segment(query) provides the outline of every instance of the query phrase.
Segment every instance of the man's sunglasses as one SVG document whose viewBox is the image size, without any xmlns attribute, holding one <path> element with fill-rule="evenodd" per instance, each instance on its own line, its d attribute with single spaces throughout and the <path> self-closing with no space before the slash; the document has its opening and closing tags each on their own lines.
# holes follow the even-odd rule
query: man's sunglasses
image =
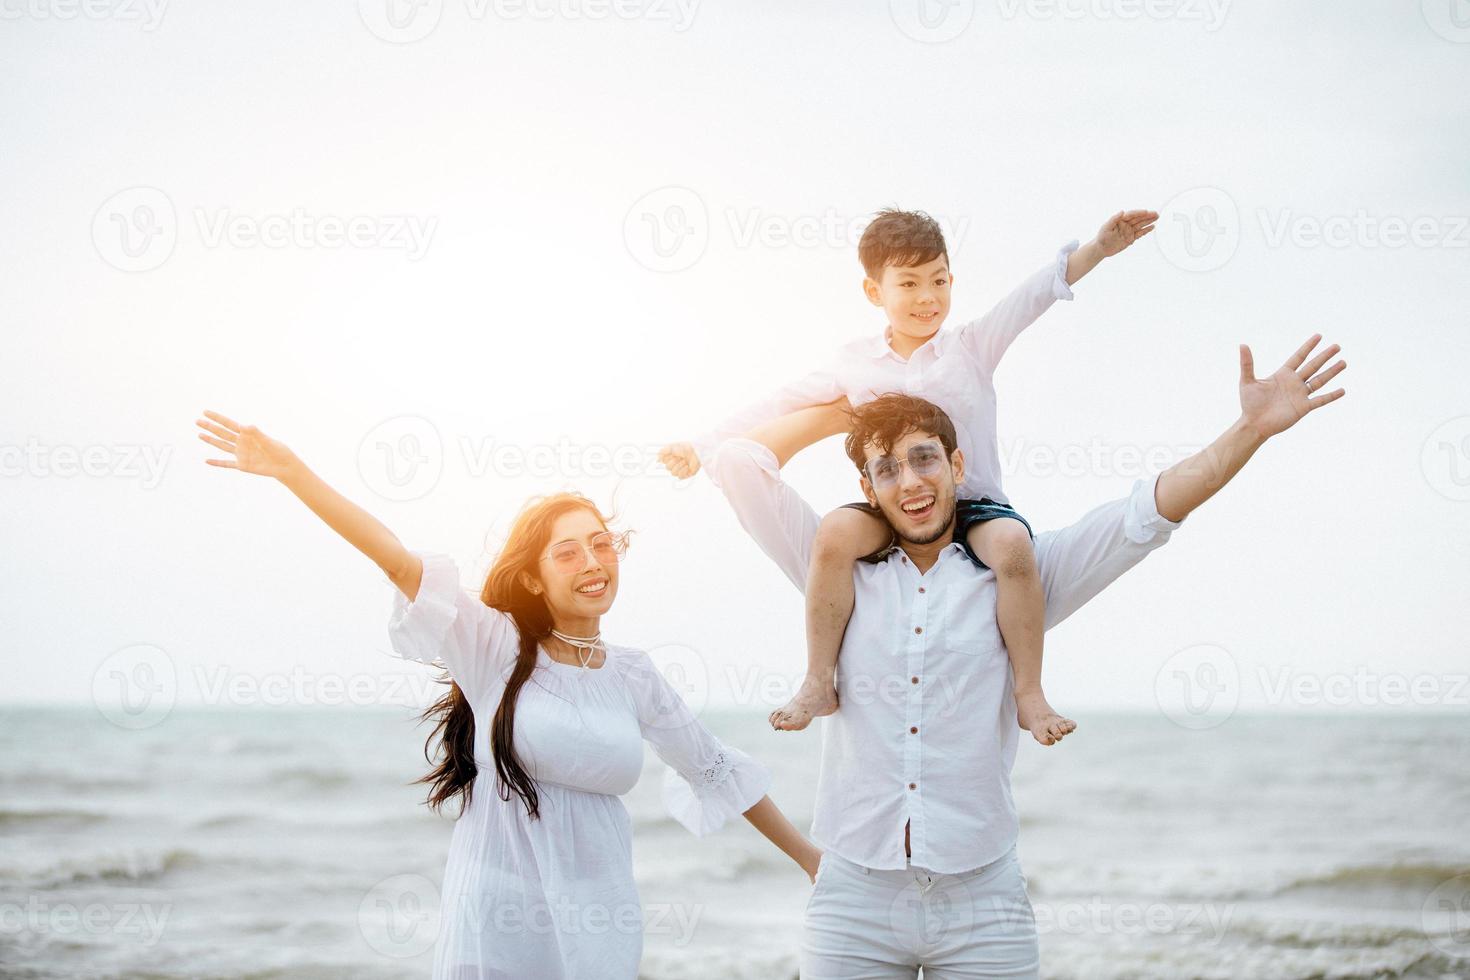
<svg viewBox="0 0 1470 980">
<path fill-rule="evenodd" d="M 904 460 L 891 455 L 876 457 L 868 461 L 864 470 L 874 488 L 887 488 L 900 480 L 904 463 L 919 477 L 931 477 L 940 472 L 947 458 L 941 444 L 937 442 L 925 442 L 910 447 Z"/>
</svg>

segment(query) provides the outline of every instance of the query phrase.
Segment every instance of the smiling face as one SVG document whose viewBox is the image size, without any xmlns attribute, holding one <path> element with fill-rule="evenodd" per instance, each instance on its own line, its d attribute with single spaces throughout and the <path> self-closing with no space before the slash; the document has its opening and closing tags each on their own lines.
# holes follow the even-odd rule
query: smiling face
<svg viewBox="0 0 1470 980">
<path fill-rule="evenodd" d="M 941 439 L 933 434 L 918 430 L 904 434 L 887 452 L 871 441 L 865 446 L 866 472 L 861 481 L 864 493 L 870 503 L 880 508 L 902 543 L 924 546 L 940 540 L 948 541 L 953 535 L 957 482 L 964 478 L 963 454 L 957 449 L 945 460 Z M 922 447 L 916 455 L 922 460 L 931 450 L 939 456 L 933 472 L 927 474 L 916 472 L 909 453 L 917 447 Z M 886 484 L 880 479 L 875 485 L 872 474 L 892 465 L 885 457 L 900 461 L 896 480 Z"/>
<path fill-rule="evenodd" d="M 918 266 L 884 266 L 879 279 L 868 278 L 864 280 L 864 290 L 870 302 L 884 309 L 896 340 L 900 337 L 907 338 L 915 348 L 929 339 L 939 330 L 949 311 L 952 280 L 949 270 L 947 255 L 942 255 L 932 261 Z"/>
<path fill-rule="evenodd" d="M 608 529 L 590 509 L 578 507 L 559 516 L 554 522 L 534 574 L 528 576 L 528 587 L 543 596 L 558 629 L 578 635 L 590 635 L 597 631 L 597 620 L 610 609 L 617 593 L 619 565 L 605 553 L 601 559 L 595 554 L 598 536 L 606 534 Z M 571 562 L 558 560 L 558 555 L 571 555 L 574 550 L 576 559 Z"/>
</svg>

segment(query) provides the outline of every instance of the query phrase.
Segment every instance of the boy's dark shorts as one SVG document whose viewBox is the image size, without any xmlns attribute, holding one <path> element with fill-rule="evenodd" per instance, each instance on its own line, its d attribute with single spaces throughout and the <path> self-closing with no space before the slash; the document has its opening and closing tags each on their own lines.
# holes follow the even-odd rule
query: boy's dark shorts
<svg viewBox="0 0 1470 980">
<path fill-rule="evenodd" d="M 971 561 L 982 569 L 989 568 L 973 551 L 967 539 L 968 530 L 974 525 L 1002 517 L 1010 518 L 1021 522 L 1034 542 L 1034 532 L 1029 524 L 1014 508 L 986 497 L 978 499 L 962 498 L 956 500 L 954 541 L 960 544 Z M 880 509 L 864 501 L 844 504 L 843 508 L 859 510 L 887 522 Z M 862 558 L 864 562 L 877 563 L 897 546 L 895 540 L 871 554 Z"/>
</svg>

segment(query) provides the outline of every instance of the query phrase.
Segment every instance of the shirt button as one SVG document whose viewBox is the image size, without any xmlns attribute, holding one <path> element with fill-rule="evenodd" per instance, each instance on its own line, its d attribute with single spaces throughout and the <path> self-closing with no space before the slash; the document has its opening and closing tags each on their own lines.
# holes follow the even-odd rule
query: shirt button
<svg viewBox="0 0 1470 980">
<path fill-rule="evenodd" d="M 922 634 L 922 627 L 915 627 L 914 630 L 915 634 Z"/>
<path fill-rule="evenodd" d="M 911 678 L 911 684 L 917 685 L 919 683 L 919 679 L 916 675 Z"/>
<path fill-rule="evenodd" d="M 911 790 L 915 790 L 916 788 L 916 784 L 914 783 L 909 783 L 907 787 Z"/>
<path fill-rule="evenodd" d="M 926 591 L 925 587 L 921 586 L 917 589 L 919 593 L 925 593 Z"/>
<path fill-rule="evenodd" d="M 915 734 L 918 732 L 918 728 L 915 726 L 910 728 L 910 732 L 911 734 Z"/>
</svg>

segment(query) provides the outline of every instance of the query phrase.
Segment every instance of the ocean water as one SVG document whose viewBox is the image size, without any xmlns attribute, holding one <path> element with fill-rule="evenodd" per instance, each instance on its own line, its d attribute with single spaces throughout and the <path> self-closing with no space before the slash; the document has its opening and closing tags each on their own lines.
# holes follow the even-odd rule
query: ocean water
<svg viewBox="0 0 1470 980">
<path fill-rule="evenodd" d="M 452 823 L 420 806 L 423 734 L 407 709 L 177 711 L 154 728 L 127 732 L 88 709 L 0 709 L 0 976 L 150 978 L 408 978 L 428 975 L 439 886 Z M 1183 731 L 1159 716 L 1082 715 L 1080 732 L 1055 749 L 1026 744 L 1013 774 L 1022 827 L 1020 851 L 1041 936 L 1044 976 L 1058 978 L 1426 978 L 1470 980 L 1470 716 L 1237 717 L 1209 732 Z M 646 935 L 645 978 L 795 978 L 800 919 L 810 888 L 804 875 L 743 822 L 703 841 L 686 834 L 660 808 L 656 760 L 650 754 L 645 778 L 628 798 Z M 710 713 L 706 723 L 774 768 L 773 797 L 802 828 L 809 823 L 817 734 L 774 734 L 759 715 Z M 940 925 L 957 910 L 935 908 Z"/>
</svg>

